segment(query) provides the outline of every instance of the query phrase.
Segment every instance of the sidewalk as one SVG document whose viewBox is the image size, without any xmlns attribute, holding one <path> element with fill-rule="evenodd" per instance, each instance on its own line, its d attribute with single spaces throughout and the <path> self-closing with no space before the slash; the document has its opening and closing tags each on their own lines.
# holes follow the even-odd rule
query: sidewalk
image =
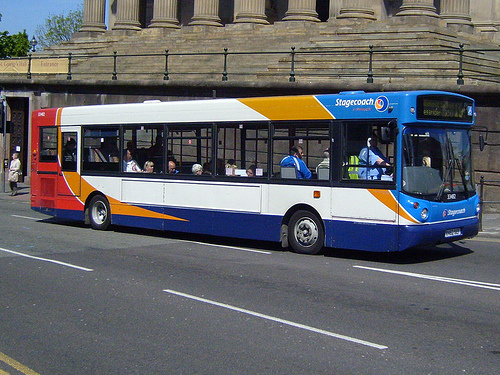
<svg viewBox="0 0 500 375">
<path fill-rule="evenodd" d="M 500 240 L 500 214 L 496 213 L 483 213 L 482 218 L 482 230 L 478 236 L 483 237 L 495 238 Z"/>
<path fill-rule="evenodd" d="M 480 237 L 494 238 L 500 240 L 500 213 L 483 213 L 482 218 L 482 231 L 477 235 Z M 23 183 L 19 183 L 18 186 L 19 188 L 18 195 L 14 196 L 10 196 L 10 189 L 6 188 L 6 192 L 4 193 L 0 192 L 0 199 L 13 199 L 23 201 L 30 202 L 30 186 Z"/>
</svg>

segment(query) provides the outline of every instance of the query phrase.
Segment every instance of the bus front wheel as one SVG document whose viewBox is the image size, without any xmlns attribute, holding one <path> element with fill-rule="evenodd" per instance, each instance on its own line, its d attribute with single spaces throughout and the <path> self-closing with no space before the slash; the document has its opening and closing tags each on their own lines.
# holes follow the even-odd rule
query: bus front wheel
<svg viewBox="0 0 500 375">
<path fill-rule="evenodd" d="M 299 210 L 292 215 L 288 227 L 288 237 L 290 245 L 295 252 L 303 254 L 318 254 L 323 248 L 325 237 L 324 230 L 321 222 L 316 215 L 308 211 L 303 210 Z"/>
<path fill-rule="evenodd" d="M 111 220 L 111 215 L 110 211 L 109 204 L 106 198 L 100 195 L 95 195 L 91 200 L 89 206 L 89 214 L 90 224 L 93 229 L 102 230 L 106 230 L 110 224 Z"/>
</svg>

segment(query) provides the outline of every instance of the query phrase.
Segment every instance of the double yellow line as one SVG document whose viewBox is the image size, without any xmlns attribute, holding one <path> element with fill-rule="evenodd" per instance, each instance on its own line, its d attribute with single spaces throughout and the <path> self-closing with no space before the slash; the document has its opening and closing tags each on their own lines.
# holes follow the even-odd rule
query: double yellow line
<svg viewBox="0 0 500 375">
<path fill-rule="evenodd" d="M 13 359 L 1 352 L 0 353 L 0 362 L 2 362 L 13 368 L 19 372 L 20 372 L 26 375 L 41 375 L 36 372 L 25 366 L 17 361 Z M 4 371 L 0 370 L 0 375 L 9 375 L 9 373 Z"/>
</svg>

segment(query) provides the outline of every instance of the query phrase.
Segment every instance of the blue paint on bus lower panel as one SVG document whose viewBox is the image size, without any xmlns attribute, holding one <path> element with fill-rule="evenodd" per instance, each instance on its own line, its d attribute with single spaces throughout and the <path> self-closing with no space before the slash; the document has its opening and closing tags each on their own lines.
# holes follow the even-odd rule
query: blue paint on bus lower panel
<svg viewBox="0 0 500 375">
<path fill-rule="evenodd" d="M 367 223 L 352 221 L 324 220 L 326 237 L 325 246 L 329 247 L 378 252 L 400 251 L 418 246 L 451 242 L 475 236 L 478 232 L 479 226 L 478 216 L 453 222 L 453 228 L 460 228 L 462 232 L 461 236 L 446 238 L 445 231 L 450 228 L 450 222 L 405 226 L 398 226 L 394 224 Z M 175 208 L 164 208 L 162 213 L 181 218 L 187 221 L 159 219 L 120 215 L 112 215 L 112 223 L 118 225 L 179 232 L 203 234 L 227 237 L 279 242 L 282 216 L 242 212 L 226 212 L 206 210 Z M 33 210 L 60 218 L 84 221 L 84 215 L 82 211 L 60 210 L 32 207 Z M 162 211 L 155 207 L 156 212 Z M 150 209 L 144 205 L 143 208 Z"/>
<path fill-rule="evenodd" d="M 325 232 L 327 233 L 326 246 L 334 248 L 379 252 L 389 252 L 398 250 L 397 245 L 397 232 L 398 228 L 396 224 L 388 224 L 370 223 L 351 221 L 327 220 L 325 223 Z"/>
<path fill-rule="evenodd" d="M 477 235 L 479 228 L 479 219 L 477 216 L 468 218 L 451 222 L 444 222 L 432 223 L 424 225 L 406 226 L 400 226 L 400 246 L 399 250 L 403 250 L 409 248 L 418 246 L 452 242 L 465 238 L 469 238 Z M 456 236 L 445 238 L 445 231 L 452 228 L 459 228 L 462 234 L 460 236 Z"/>
<path fill-rule="evenodd" d="M 137 217 L 122 215 L 112 215 L 112 224 L 178 232 L 192 233 L 214 235 L 224 237 L 231 237 L 280 242 L 280 228 L 282 218 L 278 216 L 264 215 L 256 213 L 245 213 L 176 208 L 175 208 L 165 208 L 164 214 L 184 219 L 186 221 L 176 220 L 160 219 Z M 149 207 L 141 206 L 144 208 L 149 209 Z"/>
</svg>

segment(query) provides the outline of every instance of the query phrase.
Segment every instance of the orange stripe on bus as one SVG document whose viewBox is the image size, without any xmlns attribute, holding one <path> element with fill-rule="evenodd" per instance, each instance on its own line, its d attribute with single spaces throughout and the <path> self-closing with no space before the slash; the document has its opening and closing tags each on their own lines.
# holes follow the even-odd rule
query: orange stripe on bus
<svg viewBox="0 0 500 375">
<path fill-rule="evenodd" d="M 258 98 L 253 98 L 237 99 L 242 103 L 253 109 L 261 114 L 271 120 L 297 120 L 306 119 L 310 120 L 319 119 L 330 119 L 334 118 L 331 113 L 324 108 L 316 99 L 314 96 L 297 96 L 293 97 Z M 292 107 L 296 110 L 291 110 Z"/>
<path fill-rule="evenodd" d="M 398 210 L 398 203 L 390 191 L 387 190 L 369 189 L 368 190 L 373 196 L 387 207 L 397 214 L 409 221 L 415 223 L 419 222 L 412 217 L 403 209 Z"/>
<path fill-rule="evenodd" d="M 109 196 L 106 196 L 110 204 L 112 214 L 116 214 L 134 216 L 152 218 L 169 220 L 182 221 L 190 221 L 185 219 L 173 216 L 160 213 L 139 207 L 135 206 L 131 204 L 120 202 L 120 201 Z M 81 197 L 86 199 L 89 195 L 97 190 L 85 180 L 81 178 Z M 76 185 L 78 182 L 75 178 L 67 182 L 74 186 L 70 186 L 71 190 L 74 192 L 78 190 Z"/>
</svg>

